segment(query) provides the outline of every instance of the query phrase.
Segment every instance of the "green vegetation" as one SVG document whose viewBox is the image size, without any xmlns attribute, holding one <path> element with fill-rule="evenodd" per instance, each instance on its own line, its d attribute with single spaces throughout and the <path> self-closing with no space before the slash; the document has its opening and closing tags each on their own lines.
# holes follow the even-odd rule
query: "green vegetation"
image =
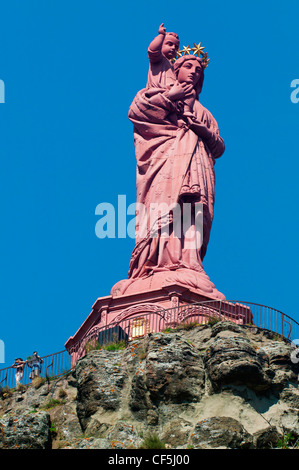
<svg viewBox="0 0 299 470">
<path fill-rule="evenodd" d="M 277 442 L 277 447 L 283 449 L 298 448 L 298 439 L 295 441 L 296 438 L 291 434 L 293 433 L 288 433 L 281 439 Z M 296 442 L 291 442 L 294 441 Z"/>
<path fill-rule="evenodd" d="M 208 325 L 212 326 L 221 321 L 222 321 L 219 317 L 215 316 L 208 316 L 204 322 L 200 323 L 196 321 L 189 321 L 188 319 L 179 324 L 174 328 L 168 327 L 161 332 L 166 333 L 171 333 L 176 332 L 180 330 L 183 330 L 188 331 L 198 326 L 207 325 Z"/>
<path fill-rule="evenodd" d="M 42 377 L 37 377 L 32 380 L 32 385 L 35 389 L 39 389 L 46 381 L 46 379 Z"/>
<path fill-rule="evenodd" d="M 126 348 L 126 343 L 124 340 L 112 342 L 102 345 L 99 344 L 98 341 L 95 340 L 91 342 L 85 344 L 85 350 L 87 353 L 94 350 L 106 350 L 110 351 L 121 350 Z"/>
<path fill-rule="evenodd" d="M 51 399 L 42 407 L 40 408 L 47 410 L 51 409 L 62 404 L 62 401 L 57 399 Z"/>
<path fill-rule="evenodd" d="M 94 340 L 87 343 L 86 343 L 84 348 L 86 352 L 87 353 L 94 350 L 101 350 L 102 348 L 102 347 L 97 340 Z"/>
<path fill-rule="evenodd" d="M 220 321 L 221 321 L 220 319 L 216 317 L 210 316 L 209 318 L 208 316 L 208 320 L 206 324 L 210 325 L 212 326 L 216 324 Z"/>
<path fill-rule="evenodd" d="M 194 321 L 194 322 L 181 323 L 179 326 L 181 330 L 182 329 L 188 331 L 200 325 L 199 323 Z"/>
<path fill-rule="evenodd" d="M 151 434 L 149 434 L 143 441 L 139 448 L 142 449 L 165 449 L 165 443 L 161 440 L 157 434 L 153 433 Z"/>
<path fill-rule="evenodd" d="M 176 329 L 174 329 L 170 327 L 167 328 L 161 331 L 163 333 L 169 333 L 176 332 Z"/>
<path fill-rule="evenodd" d="M 116 342 L 107 344 L 102 348 L 105 350 L 112 351 L 125 349 L 126 348 L 126 344 L 124 340 Z"/>
<path fill-rule="evenodd" d="M 272 340 L 275 341 L 284 341 L 284 337 L 281 335 L 277 333 L 273 334 Z"/>
<path fill-rule="evenodd" d="M 51 423 L 50 432 L 52 438 L 55 439 L 53 438 L 57 437 L 57 433 L 58 435 L 55 424 L 53 423 Z"/>
</svg>

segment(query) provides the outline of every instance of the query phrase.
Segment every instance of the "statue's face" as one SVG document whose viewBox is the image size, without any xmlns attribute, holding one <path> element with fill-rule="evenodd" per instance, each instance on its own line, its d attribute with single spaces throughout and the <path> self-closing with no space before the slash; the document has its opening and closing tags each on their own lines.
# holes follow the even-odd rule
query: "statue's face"
<svg viewBox="0 0 299 470">
<path fill-rule="evenodd" d="M 186 60 L 181 66 L 178 73 L 177 80 L 181 83 L 192 83 L 194 87 L 195 86 L 200 78 L 201 77 L 202 69 L 200 65 L 197 60 L 195 60 L 189 59 L 191 60 Z"/>
<path fill-rule="evenodd" d="M 171 35 L 166 35 L 162 47 L 162 52 L 165 57 L 170 60 L 176 57 L 177 52 L 179 48 L 179 41 L 175 36 Z"/>
</svg>

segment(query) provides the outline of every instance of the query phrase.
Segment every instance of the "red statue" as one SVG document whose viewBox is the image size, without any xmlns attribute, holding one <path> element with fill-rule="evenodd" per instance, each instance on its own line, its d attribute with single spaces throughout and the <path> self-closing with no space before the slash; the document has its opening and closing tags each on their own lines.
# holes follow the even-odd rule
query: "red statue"
<svg viewBox="0 0 299 470">
<path fill-rule="evenodd" d="M 118 282 L 111 290 L 112 295 L 136 293 L 147 288 L 176 282 L 199 290 L 202 294 L 224 299 L 224 295 L 217 291 L 203 269 L 202 262 L 206 252 L 212 224 L 215 192 L 215 179 L 214 166 L 215 160 L 223 154 L 225 147 L 219 132 L 217 122 L 209 111 L 201 105 L 198 99 L 204 80 L 204 71 L 208 61 L 199 44 L 194 49 L 184 48 L 184 56 L 179 49 L 179 39 L 175 33 L 167 33 L 163 23 L 159 29 L 159 34 L 152 42 L 148 50 L 150 63 L 147 86 L 137 93 L 129 109 L 129 118 L 134 125 L 134 137 L 137 166 L 137 208 L 144 207 L 137 216 L 136 233 L 136 243 L 131 257 L 128 279 Z M 179 235 L 175 230 L 174 214 L 180 213 L 180 223 L 185 207 L 191 208 L 190 226 L 179 229 Z M 160 209 L 165 205 L 165 213 L 157 211 L 156 217 L 153 211 L 157 204 Z M 202 233 L 199 234 L 197 220 L 202 220 Z M 202 57 L 187 53 L 192 51 L 200 52 Z"/>
<path fill-rule="evenodd" d="M 94 304 L 91 312 L 79 329 L 65 344 L 72 355 L 73 364 L 85 354 L 84 343 L 99 338 L 99 331 L 112 325 L 123 328 L 129 339 L 150 331 L 159 331 L 167 326 L 175 327 L 179 323 L 195 318 L 198 323 L 205 323 L 213 311 L 217 318 L 229 319 L 237 323 L 252 323 L 253 317 L 249 307 L 228 302 L 222 293 L 217 290 L 203 269 L 203 260 L 207 250 L 213 218 L 215 190 L 215 177 L 214 168 L 215 160 L 223 154 L 225 148 L 215 118 L 198 100 L 204 81 L 204 71 L 208 63 L 208 58 L 200 43 L 193 48 L 185 47 L 179 51 L 179 37 L 173 33 L 167 33 L 163 23 L 159 29 L 159 34 L 151 43 L 149 49 L 150 62 L 147 86 L 137 93 L 129 109 L 129 118 L 134 126 L 134 137 L 137 166 L 137 200 L 135 246 L 131 257 L 128 277 L 114 285 L 110 295 L 98 298 Z M 135 333 L 134 322 L 144 325 L 144 332 Z"/>
</svg>

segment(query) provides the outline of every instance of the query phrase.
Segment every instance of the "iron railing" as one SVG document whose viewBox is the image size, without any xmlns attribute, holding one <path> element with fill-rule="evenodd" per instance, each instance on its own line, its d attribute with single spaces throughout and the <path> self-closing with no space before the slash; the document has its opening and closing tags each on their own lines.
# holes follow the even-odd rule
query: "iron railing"
<svg viewBox="0 0 299 470">
<path fill-rule="evenodd" d="M 239 301 L 232 301 L 211 300 L 198 303 L 189 304 L 167 309 L 162 309 L 157 312 L 137 313 L 120 321 L 115 321 L 107 325 L 92 328 L 83 338 L 74 344 L 68 349 L 43 357 L 42 371 L 41 376 L 49 380 L 58 377 L 72 370 L 78 359 L 82 358 L 89 350 L 119 341 L 127 342 L 133 339 L 144 336 L 149 333 L 165 331 L 175 328 L 179 325 L 195 323 L 204 324 L 227 319 L 243 325 L 264 329 L 276 334 L 277 338 L 282 337 L 290 342 L 299 338 L 299 323 L 282 312 L 270 307 L 255 303 Z M 0 371 L 0 387 L 12 388 L 15 383 L 15 368 L 9 367 Z M 30 368 L 26 363 L 22 382 L 25 386 L 30 384 Z"/>
<path fill-rule="evenodd" d="M 43 362 L 41 365 L 41 372 L 40 376 L 46 379 L 50 380 L 51 378 L 58 377 L 70 371 L 72 367 L 72 360 L 68 350 L 64 350 L 59 352 L 51 354 L 47 356 L 42 357 Z M 16 369 L 11 366 L 4 369 L 0 370 L 0 390 L 4 388 L 11 388 L 15 386 L 15 377 Z M 27 363 L 25 364 L 21 384 L 25 385 L 29 385 L 31 382 L 30 374 L 32 370 Z"/>
</svg>

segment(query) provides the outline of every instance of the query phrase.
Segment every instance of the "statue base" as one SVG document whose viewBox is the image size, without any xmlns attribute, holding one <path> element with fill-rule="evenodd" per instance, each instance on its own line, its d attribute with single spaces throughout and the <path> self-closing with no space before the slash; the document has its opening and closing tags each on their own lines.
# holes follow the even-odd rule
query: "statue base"
<svg viewBox="0 0 299 470">
<path fill-rule="evenodd" d="M 126 334 L 126 339 L 130 340 L 144 335 L 150 332 L 157 332 L 169 327 L 175 327 L 186 320 L 199 323 L 206 323 L 212 316 L 222 320 L 226 319 L 239 324 L 253 323 L 253 317 L 249 307 L 227 301 L 211 282 L 206 274 L 202 274 L 201 281 L 205 280 L 206 284 L 200 283 L 200 288 L 198 285 L 200 278 L 198 274 L 188 273 L 183 270 L 157 272 L 148 278 L 132 280 L 121 280 L 113 287 L 109 296 L 98 298 L 92 307 L 92 311 L 74 335 L 69 338 L 65 344 L 66 348 L 72 356 L 73 367 L 78 360 L 86 354 L 86 344 L 99 340 L 99 335 L 103 335 L 104 331 L 117 328 Z"/>
<path fill-rule="evenodd" d="M 154 290 L 169 286 L 176 285 L 184 286 L 188 289 L 194 289 L 198 294 L 210 299 L 221 300 L 225 300 L 225 296 L 217 290 L 203 269 L 203 268 L 199 271 L 186 268 L 180 268 L 175 270 L 164 270 L 156 271 L 151 275 L 146 277 L 134 279 L 134 278 L 122 280 L 114 285 L 111 290 L 111 294 L 114 298 L 124 294 L 129 295 L 150 290 Z"/>
</svg>

